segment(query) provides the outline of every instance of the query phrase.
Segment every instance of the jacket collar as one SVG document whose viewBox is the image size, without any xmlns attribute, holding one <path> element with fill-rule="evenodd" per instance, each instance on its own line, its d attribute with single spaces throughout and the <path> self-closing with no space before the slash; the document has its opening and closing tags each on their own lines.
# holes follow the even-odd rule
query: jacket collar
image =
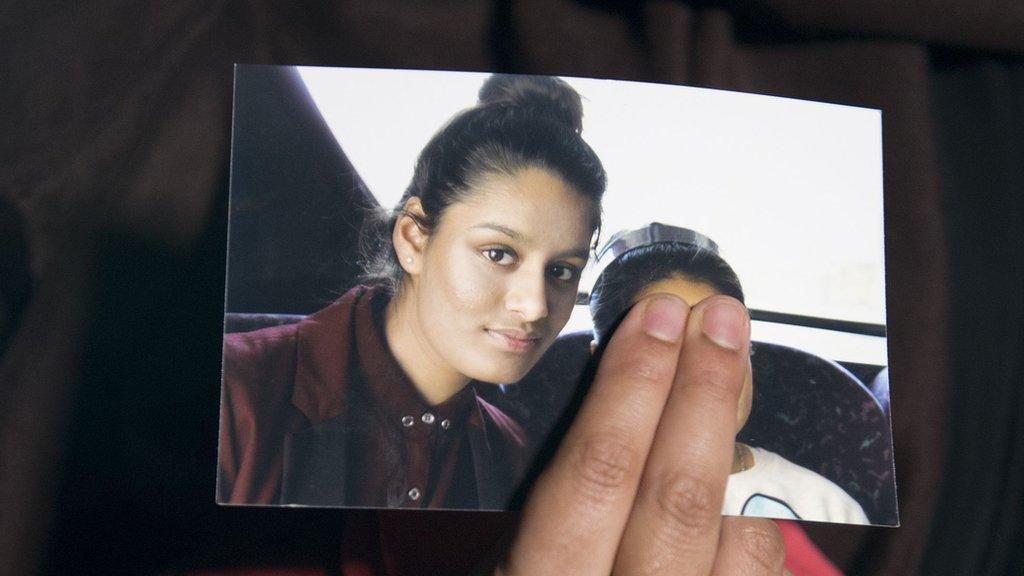
<svg viewBox="0 0 1024 576">
<path fill-rule="evenodd" d="M 373 299 L 384 296 L 382 289 L 357 286 L 326 308 L 309 316 L 297 325 L 296 348 L 296 370 L 292 401 L 313 426 L 345 415 L 349 371 L 358 353 L 357 327 L 360 310 L 372 309 Z M 464 407 L 463 401 L 455 403 L 463 409 L 468 409 L 467 425 L 475 472 L 480 509 L 502 509 L 506 506 L 521 462 L 495 461 L 486 423 L 490 421 L 509 434 L 511 443 L 516 446 L 515 454 L 522 450 L 525 443 L 523 432 L 515 422 L 477 396 L 470 385 L 467 393 L 472 399 L 469 407 Z M 498 467 L 509 468 L 504 473 L 496 473 Z M 383 335 L 375 335 L 384 342 Z"/>
<path fill-rule="evenodd" d="M 333 304 L 309 316 L 297 325 L 296 375 L 291 402 L 313 423 L 321 422 L 341 415 L 344 411 L 347 387 L 347 371 L 354 352 L 354 317 L 357 306 L 365 300 L 366 304 L 380 290 L 357 285 Z"/>
<path fill-rule="evenodd" d="M 374 318 L 374 301 L 386 297 L 382 288 L 357 286 L 329 306 L 303 319 L 297 326 L 296 374 L 292 397 L 293 404 L 313 423 L 330 419 L 344 413 L 351 366 L 357 361 L 368 378 L 385 382 L 387 386 L 369 386 L 379 394 L 374 399 L 390 414 L 413 414 L 418 416 L 429 409 L 440 419 L 450 419 L 454 422 L 463 421 L 476 396 L 471 384 L 440 406 L 430 407 L 417 391 L 390 352 L 385 338 Z M 470 417 L 470 424 L 480 427 L 479 418 Z"/>
</svg>

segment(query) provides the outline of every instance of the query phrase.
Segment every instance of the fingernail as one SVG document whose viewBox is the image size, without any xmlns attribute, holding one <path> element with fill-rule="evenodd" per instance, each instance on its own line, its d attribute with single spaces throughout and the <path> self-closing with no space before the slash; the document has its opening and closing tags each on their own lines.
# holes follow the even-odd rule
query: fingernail
<svg viewBox="0 0 1024 576">
<path fill-rule="evenodd" d="M 733 350 L 741 350 L 747 338 L 747 315 L 746 310 L 741 308 L 738 304 L 727 302 L 722 302 L 713 305 L 704 311 L 702 317 L 702 331 L 708 338 L 720 346 Z"/>
<path fill-rule="evenodd" d="M 650 298 L 646 304 L 642 321 L 642 327 L 645 333 L 657 339 L 672 343 L 677 342 L 681 339 L 685 325 L 687 310 L 685 303 L 679 298 L 669 295 L 660 295 Z"/>
</svg>

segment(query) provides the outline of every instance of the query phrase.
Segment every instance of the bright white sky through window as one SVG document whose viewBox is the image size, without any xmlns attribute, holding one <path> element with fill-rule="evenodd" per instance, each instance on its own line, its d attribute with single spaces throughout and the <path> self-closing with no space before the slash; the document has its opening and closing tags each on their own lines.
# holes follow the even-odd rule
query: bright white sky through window
<svg viewBox="0 0 1024 576">
<path fill-rule="evenodd" d="M 656 221 L 697 229 L 714 239 L 741 279 L 751 308 L 879 324 L 885 323 L 883 256 L 881 115 L 877 110 L 731 92 L 641 83 L 566 78 L 584 96 L 584 137 L 602 159 L 609 178 L 604 203 L 604 238 L 621 229 Z M 303 67 L 299 70 L 316 104 L 353 165 L 383 206 L 394 206 L 410 180 L 415 157 L 435 131 L 457 111 L 472 105 L 486 74 Z M 858 360 L 885 364 L 885 339 L 870 339 L 873 352 L 856 355 Z"/>
</svg>

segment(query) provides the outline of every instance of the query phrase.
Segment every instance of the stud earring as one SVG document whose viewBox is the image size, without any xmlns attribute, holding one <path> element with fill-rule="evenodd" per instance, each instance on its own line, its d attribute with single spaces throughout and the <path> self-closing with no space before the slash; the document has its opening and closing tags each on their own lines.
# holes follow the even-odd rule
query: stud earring
<svg viewBox="0 0 1024 576">
<path fill-rule="evenodd" d="M 413 258 L 411 257 L 406 257 L 405 262 L 406 260 L 406 263 L 410 264 L 413 262 Z"/>
</svg>

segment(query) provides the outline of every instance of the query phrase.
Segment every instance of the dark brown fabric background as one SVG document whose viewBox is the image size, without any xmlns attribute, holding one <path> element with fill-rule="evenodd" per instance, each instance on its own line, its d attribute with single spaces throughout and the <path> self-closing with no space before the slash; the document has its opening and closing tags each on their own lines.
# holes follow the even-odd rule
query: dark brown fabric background
<svg viewBox="0 0 1024 576">
<path fill-rule="evenodd" d="M 132 573 L 292 561 L 324 566 L 335 561 L 343 512 L 219 509 L 213 504 L 232 72 L 233 62 L 509 71 L 632 79 L 714 87 L 881 108 L 883 112 L 892 410 L 903 528 L 808 527 L 813 537 L 841 568 L 856 574 L 1009 574 L 1024 571 L 1024 561 L 1012 535 L 1021 529 L 1024 474 L 1022 195 L 1024 183 L 1024 4 L 1016 1 L 910 3 L 773 0 L 720 2 L 528 0 L 336 3 L 180 2 L 157 5 L 108 0 L 88 3 L 5 3 L 0 12 L 0 214 L 6 251 L 0 251 L 0 338 L 0 392 L 0 574 Z M 18 269 L 15 214 L 26 230 L 30 276 Z M 30 285 L 28 304 L 12 295 Z"/>
</svg>

